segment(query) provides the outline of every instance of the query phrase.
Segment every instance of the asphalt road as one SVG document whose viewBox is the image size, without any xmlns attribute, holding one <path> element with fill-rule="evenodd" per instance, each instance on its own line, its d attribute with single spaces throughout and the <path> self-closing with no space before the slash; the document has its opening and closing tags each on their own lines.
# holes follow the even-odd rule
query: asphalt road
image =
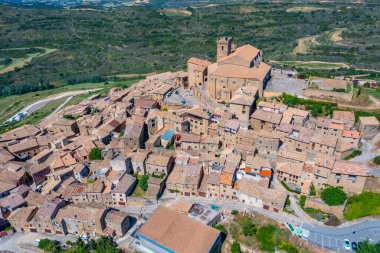
<svg viewBox="0 0 380 253">
<path fill-rule="evenodd" d="M 310 224 L 303 224 L 301 227 L 310 231 L 309 242 L 320 246 L 323 248 L 325 248 L 344 251 L 343 241 L 347 239 L 351 242 L 359 242 L 368 239 L 372 243 L 380 241 L 380 220 L 373 219 L 369 219 L 369 220 L 356 224 L 346 227 L 322 227 L 314 226 Z"/>
<path fill-rule="evenodd" d="M 4 122 L 10 121 L 19 114 L 21 113 L 25 115 L 28 115 L 40 109 L 46 105 L 51 102 L 62 98 L 74 96 L 87 93 L 89 92 L 99 90 L 97 89 L 93 89 L 91 90 L 83 90 L 66 92 L 57 94 L 53 96 L 43 99 L 40 100 L 29 105 L 25 107 L 7 120 Z"/>
</svg>

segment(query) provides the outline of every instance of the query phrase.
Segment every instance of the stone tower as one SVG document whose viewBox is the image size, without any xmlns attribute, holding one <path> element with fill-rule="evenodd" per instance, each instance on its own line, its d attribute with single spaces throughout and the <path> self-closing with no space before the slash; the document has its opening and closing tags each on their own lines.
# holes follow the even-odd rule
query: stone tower
<svg viewBox="0 0 380 253">
<path fill-rule="evenodd" d="M 234 51 L 235 51 L 236 47 L 236 45 L 237 44 L 233 43 L 233 38 L 231 37 L 221 37 L 217 42 L 217 61 L 218 61 L 222 58 L 227 56 Z"/>
</svg>

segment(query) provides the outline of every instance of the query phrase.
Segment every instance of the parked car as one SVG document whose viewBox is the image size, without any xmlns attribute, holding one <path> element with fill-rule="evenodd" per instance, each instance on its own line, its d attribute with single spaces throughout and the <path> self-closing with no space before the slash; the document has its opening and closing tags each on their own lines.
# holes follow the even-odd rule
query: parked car
<svg viewBox="0 0 380 253">
<path fill-rule="evenodd" d="M 351 242 L 351 247 L 353 251 L 357 251 L 358 249 L 358 244 L 355 242 Z"/>
<path fill-rule="evenodd" d="M 35 239 L 35 246 L 38 247 L 41 240 L 39 239 Z"/>
<path fill-rule="evenodd" d="M 351 245 L 349 240 L 347 239 L 345 239 L 344 242 L 344 246 L 345 250 L 350 251 L 351 249 Z"/>
<path fill-rule="evenodd" d="M 35 192 L 41 192 L 43 186 L 41 185 L 37 185 L 35 189 Z"/>
</svg>

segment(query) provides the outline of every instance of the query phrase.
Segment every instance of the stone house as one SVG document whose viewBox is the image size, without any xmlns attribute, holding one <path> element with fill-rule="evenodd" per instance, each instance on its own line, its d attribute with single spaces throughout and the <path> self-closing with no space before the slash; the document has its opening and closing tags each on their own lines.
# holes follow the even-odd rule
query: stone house
<svg viewBox="0 0 380 253">
<path fill-rule="evenodd" d="M 207 67 L 213 63 L 211 62 L 193 57 L 187 61 L 188 78 L 188 82 L 190 87 L 195 86 L 202 86 L 207 79 Z"/>
<path fill-rule="evenodd" d="M 334 186 L 341 186 L 347 192 L 351 194 L 359 194 L 363 191 L 366 180 L 368 176 L 368 171 L 367 164 L 365 163 L 350 161 L 339 160 L 334 163 L 334 165 L 330 175 L 328 179 L 328 184 Z"/>
<path fill-rule="evenodd" d="M 368 140 L 372 139 L 376 136 L 379 131 L 380 124 L 376 117 L 372 117 L 359 117 L 358 128 L 362 135 L 362 138 Z"/>
<path fill-rule="evenodd" d="M 282 116 L 282 114 L 274 113 L 276 112 L 265 111 L 258 109 L 251 116 L 251 120 L 250 120 L 252 128 L 256 131 L 262 131 L 260 130 L 270 131 L 268 132 L 274 131 L 278 127 L 281 122 Z"/>
<path fill-rule="evenodd" d="M 38 208 L 33 206 L 29 206 L 27 207 L 23 207 L 18 209 L 11 213 L 12 214 L 8 217 L 8 221 L 17 232 L 23 232 L 28 233 L 33 232 L 37 232 L 37 230 L 32 228 L 31 229 L 30 223 L 32 220 L 38 209 Z"/>
<path fill-rule="evenodd" d="M 198 196 L 198 189 L 200 185 L 203 175 L 203 171 L 202 166 L 200 166 L 197 161 L 196 164 L 192 163 L 184 165 L 180 165 L 176 164 L 173 169 L 173 170 L 168 177 L 166 183 L 166 187 L 168 191 L 177 195 L 188 196 Z"/>
<path fill-rule="evenodd" d="M 130 195 L 136 183 L 136 178 L 130 175 L 125 173 L 120 179 L 115 187 L 111 190 L 112 198 L 112 199 L 114 206 L 126 206 L 127 196 Z"/>
<path fill-rule="evenodd" d="M 296 125 L 285 124 L 281 124 L 277 129 L 277 133 L 284 136 L 282 139 L 284 148 L 285 147 L 291 151 L 295 151 L 300 153 L 304 153 L 310 150 L 311 141 L 312 137 L 314 134 L 314 130 Z"/>
<path fill-rule="evenodd" d="M 211 170 L 208 175 L 207 190 L 207 198 L 214 199 L 220 199 L 220 187 L 219 180 L 221 173 L 220 171 Z"/>
<path fill-rule="evenodd" d="M 303 164 L 289 163 L 277 163 L 276 168 L 276 173 L 278 178 L 282 181 L 289 185 L 289 184 L 295 186 L 296 186 L 296 188 L 300 189 L 302 181 L 301 179 L 303 168 Z"/>
<path fill-rule="evenodd" d="M 222 171 L 219 177 L 219 181 L 220 191 L 219 189 L 220 195 L 220 199 L 224 200 L 228 200 L 237 199 L 236 192 L 234 189 L 235 175 L 234 173 L 233 173 Z"/>
<path fill-rule="evenodd" d="M 139 151 L 130 154 L 131 157 L 132 169 L 134 173 L 138 173 L 140 175 L 145 175 L 146 173 L 146 166 L 145 162 L 150 152 L 149 152 L 142 150 L 137 150 Z"/>
<path fill-rule="evenodd" d="M 254 108 L 255 102 L 258 97 L 258 92 L 256 87 L 252 87 L 248 86 L 249 87 L 242 87 L 238 89 L 228 103 L 229 105 L 229 111 L 232 113 L 233 117 L 245 122 L 249 122 L 250 117 L 254 110 Z"/>
<path fill-rule="evenodd" d="M 314 134 L 311 139 L 311 150 L 313 150 L 315 152 L 331 155 L 334 155 L 337 145 L 338 138 L 334 136 L 315 134 Z"/>
<path fill-rule="evenodd" d="M 317 118 L 316 127 L 316 132 L 322 135 L 326 135 L 338 137 L 341 137 L 344 129 L 345 129 L 345 122 L 340 120 L 331 119 L 327 118 L 319 117 Z"/>
<path fill-rule="evenodd" d="M 105 223 L 106 227 L 104 230 L 108 235 L 113 237 L 114 236 L 123 237 L 126 233 L 128 230 L 130 226 L 130 218 L 126 213 L 119 211 L 113 210 L 111 210 L 106 213 L 105 219 Z"/>
<path fill-rule="evenodd" d="M 146 162 L 146 173 L 151 174 L 163 175 L 167 175 L 171 172 L 173 163 L 173 156 L 169 155 L 150 154 L 147 159 Z"/>
<path fill-rule="evenodd" d="M 280 113 L 284 113 L 288 108 L 289 107 L 284 104 L 276 102 L 269 102 L 261 101 L 257 104 L 257 108 L 260 110 L 271 112 Z"/>
<path fill-rule="evenodd" d="M 190 127 L 189 131 L 192 133 L 204 135 L 202 134 L 208 134 L 208 129 L 211 122 L 211 118 L 212 114 L 208 109 L 202 106 L 198 105 L 180 114 L 179 116 L 184 118 L 184 120 L 188 121 L 190 125 Z"/>
<path fill-rule="evenodd" d="M 20 159 L 24 159 L 33 157 L 38 154 L 41 150 L 41 147 L 36 138 L 27 138 L 29 139 L 25 139 L 18 143 L 8 146 L 8 151 L 9 151 L 14 155 Z"/>
<path fill-rule="evenodd" d="M 81 235 L 86 234 L 92 236 L 99 236 L 103 234 L 103 230 L 105 227 L 105 221 L 106 209 L 100 206 L 96 207 L 89 205 L 84 206 L 78 205 L 67 205 L 59 210 L 56 216 L 53 220 L 53 223 L 55 227 L 56 234 L 64 235 L 66 234 Z"/>
<path fill-rule="evenodd" d="M 342 111 L 334 110 L 333 113 L 332 119 L 337 120 L 343 121 L 344 123 L 344 129 L 348 130 L 352 129 L 355 123 L 355 116 L 354 112 L 350 111 Z"/>
<path fill-rule="evenodd" d="M 61 199 L 57 198 L 53 200 L 47 200 L 38 210 L 31 221 L 30 222 L 31 228 L 35 229 L 38 233 L 49 233 L 47 234 L 55 233 L 55 227 L 52 221 L 55 217 L 61 207 L 65 206 L 65 201 Z"/>
<path fill-rule="evenodd" d="M 185 133 L 178 133 L 176 136 L 175 144 L 178 148 L 179 146 L 181 150 L 200 150 L 200 147 L 201 135 L 192 133 L 187 133 L 183 132 Z"/>
</svg>

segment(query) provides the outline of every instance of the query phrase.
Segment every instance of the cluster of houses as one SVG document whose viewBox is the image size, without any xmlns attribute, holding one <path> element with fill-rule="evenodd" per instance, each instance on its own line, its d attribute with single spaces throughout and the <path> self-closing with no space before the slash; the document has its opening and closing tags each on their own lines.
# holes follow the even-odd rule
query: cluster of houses
<svg viewBox="0 0 380 253">
<path fill-rule="evenodd" d="M 372 139 L 378 132 L 380 124 L 375 117 L 360 117 L 358 124 L 352 111 L 334 111 L 332 118 L 312 118 L 309 111 L 289 107 L 279 102 L 258 100 L 262 95 L 272 69 L 262 61 L 263 57 L 261 51 L 249 45 L 238 48 L 230 38 L 222 38 L 218 43 L 218 61 L 213 63 L 192 57 L 188 62 L 188 72 L 164 73 L 148 77 L 127 89 L 114 87 L 106 94 L 92 96 L 76 105 L 65 108 L 58 113 L 45 119 L 37 125 L 26 125 L 0 135 L 0 225 L 10 224 L 18 231 L 64 234 L 123 235 L 129 225 L 128 214 L 118 210 L 127 205 L 129 197 L 136 187 L 137 179 L 142 175 L 150 175 L 143 199 L 158 199 L 165 192 L 183 197 L 192 197 L 241 202 L 278 213 L 282 213 L 288 195 L 285 189 L 276 189 L 270 184 L 275 176 L 292 188 L 308 194 L 312 185 L 318 189 L 323 188 L 326 184 L 340 186 L 348 193 L 359 193 L 363 191 L 369 172 L 367 164 L 343 160 L 346 155 L 361 147 L 361 139 Z M 169 104 L 163 100 L 169 96 L 175 96 L 188 89 L 200 101 L 194 107 L 180 101 L 176 104 Z M 208 92 L 212 99 L 219 100 L 219 106 L 211 107 L 202 101 Z M 190 227 L 198 226 L 191 221 L 179 219 L 178 228 L 182 227 L 182 222 Z M 156 222 L 150 222 L 148 227 L 164 226 L 158 218 Z M 90 154 L 96 149 L 101 156 L 95 159 Z M 156 216 L 167 216 L 165 212 L 161 210 Z M 220 235 L 212 232 L 217 242 Z M 139 232 L 149 234 L 148 228 Z"/>
</svg>

